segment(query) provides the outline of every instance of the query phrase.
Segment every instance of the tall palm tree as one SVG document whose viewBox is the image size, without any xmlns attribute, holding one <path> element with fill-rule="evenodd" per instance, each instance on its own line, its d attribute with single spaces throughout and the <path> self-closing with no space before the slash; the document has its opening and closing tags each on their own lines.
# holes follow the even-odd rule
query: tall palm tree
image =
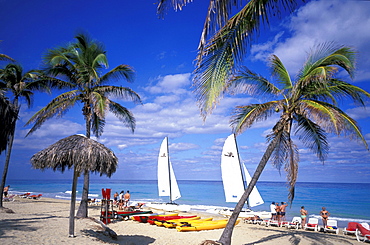
<svg viewBox="0 0 370 245">
<path fill-rule="evenodd" d="M 13 125 L 15 122 L 17 118 L 17 114 L 14 107 L 5 95 L 3 91 L 0 91 L 0 119 L 1 117 L 0 124 L 0 154 L 6 149 L 10 137 L 13 133 L 14 126 Z"/>
<path fill-rule="evenodd" d="M 282 11 L 292 12 L 297 6 L 297 2 L 305 2 L 305 0 L 250 0 L 246 1 L 240 0 L 210 0 L 208 10 L 199 44 L 193 81 L 195 89 L 194 90 L 200 107 L 201 113 L 204 119 L 210 114 L 217 104 L 222 96 L 225 88 L 225 83 L 229 78 L 240 66 L 252 42 L 259 32 L 261 25 L 268 25 L 271 17 L 280 17 Z M 193 2 L 193 0 L 160 0 L 158 3 L 157 12 L 161 17 L 171 5 L 175 10 L 180 10 L 188 3 Z M 232 16 L 237 8 L 237 13 Z"/>
<path fill-rule="evenodd" d="M 331 43 L 326 43 L 317 46 L 311 53 L 299 73 L 296 80 L 293 80 L 281 61 L 277 56 L 273 55 L 270 60 L 272 75 L 276 78 L 276 82 L 271 82 L 247 69 L 245 69 L 233 77 L 227 84 L 228 91 L 234 93 L 238 92 L 273 99 L 263 103 L 238 106 L 231 117 L 231 124 L 235 133 L 240 134 L 256 122 L 266 120 L 275 115 L 280 115 L 280 119 L 276 123 L 267 137 L 269 144 L 253 176 L 250 184 L 236 206 L 227 226 L 220 239 L 221 244 L 230 244 L 233 227 L 238 216 L 244 204 L 268 161 L 272 157 L 273 164 L 279 168 L 284 165 L 287 173 L 287 178 L 290 186 L 289 201 L 292 202 L 294 198 L 294 189 L 298 173 L 299 156 L 297 147 L 293 141 L 292 133 L 323 162 L 326 158 L 329 150 L 328 133 L 345 136 L 351 139 L 359 139 L 368 150 L 367 144 L 356 121 L 339 108 L 338 103 L 348 99 L 364 107 L 365 101 L 370 98 L 370 94 L 362 89 L 336 77 L 336 74 L 343 68 L 353 79 L 355 56 L 354 50 L 348 47 L 335 45 Z"/>
<path fill-rule="evenodd" d="M 67 46 L 49 50 L 45 56 L 44 60 L 47 67 L 44 72 L 50 77 L 47 79 L 59 82 L 60 86 L 71 90 L 61 94 L 55 98 L 47 105 L 36 113 L 26 124 L 35 123 L 27 135 L 32 133 L 42 125 L 47 120 L 55 116 L 60 117 L 78 102 L 82 104 L 82 111 L 86 124 L 86 135 L 89 139 L 91 130 L 96 137 L 101 136 L 105 123 L 105 118 L 107 110 L 111 112 L 133 132 L 135 127 L 135 119 L 132 113 L 126 108 L 108 98 L 110 96 L 132 101 L 136 103 L 142 103 L 138 94 L 129 88 L 125 87 L 108 85 L 112 81 L 126 80 L 130 83 L 133 79 L 134 71 L 129 65 L 119 65 L 100 77 L 101 70 L 108 67 L 107 59 L 103 45 L 96 41 L 91 39 L 85 34 L 79 34 L 75 37 L 77 41 Z M 84 184 L 81 203 L 78 211 L 77 216 L 82 217 L 88 217 L 87 206 L 89 183 L 89 171 L 85 171 L 84 176 Z"/>
<path fill-rule="evenodd" d="M 23 68 L 18 64 L 8 64 L 4 69 L 0 69 L 0 90 L 6 92 L 11 95 L 13 99 L 12 104 L 15 114 L 15 118 L 18 119 L 18 114 L 21 106 L 20 99 L 24 99 L 26 103 L 30 108 L 32 100 L 34 93 L 32 92 L 37 90 L 42 91 L 48 91 L 48 87 L 46 86 L 44 82 L 35 80 L 37 78 L 37 74 L 33 71 L 23 73 Z M 6 156 L 3 173 L 1 182 L 0 191 L 1 197 L 2 195 L 6 180 L 11 154 L 13 143 L 16 124 L 16 120 L 12 121 L 8 141 Z M 2 207 L 2 199 L 0 199 L 0 207 Z"/>
</svg>

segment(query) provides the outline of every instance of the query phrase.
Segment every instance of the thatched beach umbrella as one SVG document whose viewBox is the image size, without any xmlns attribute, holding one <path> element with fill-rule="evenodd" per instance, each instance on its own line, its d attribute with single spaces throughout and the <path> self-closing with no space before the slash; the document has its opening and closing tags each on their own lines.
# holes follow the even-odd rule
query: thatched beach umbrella
<svg viewBox="0 0 370 245">
<path fill-rule="evenodd" d="M 69 227 L 69 236 L 74 238 L 74 223 L 75 209 L 76 195 L 77 179 L 79 175 L 85 171 L 99 172 L 101 176 L 104 174 L 110 177 L 116 170 L 118 160 L 114 153 L 102 144 L 98 142 L 88 138 L 83 135 L 72 135 L 57 142 L 43 150 L 33 155 L 31 159 L 31 162 L 34 168 L 39 169 L 47 169 L 49 168 L 63 172 L 67 169 L 74 169 L 71 199 Z"/>
</svg>

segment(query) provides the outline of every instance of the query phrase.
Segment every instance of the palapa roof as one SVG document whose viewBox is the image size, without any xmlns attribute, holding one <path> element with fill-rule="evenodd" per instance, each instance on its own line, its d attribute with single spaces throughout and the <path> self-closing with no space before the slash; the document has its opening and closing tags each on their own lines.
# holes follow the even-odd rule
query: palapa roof
<svg viewBox="0 0 370 245">
<path fill-rule="evenodd" d="M 94 172 L 99 172 L 101 176 L 104 174 L 110 177 L 116 170 L 118 160 L 113 152 L 102 144 L 83 135 L 73 135 L 60 140 L 52 145 L 37 153 L 32 156 L 31 161 L 34 168 L 39 169 L 45 169 L 49 168 L 63 172 L 67 169 L 75 168 L 80 173 L 86 170 Z"/>
</svg>

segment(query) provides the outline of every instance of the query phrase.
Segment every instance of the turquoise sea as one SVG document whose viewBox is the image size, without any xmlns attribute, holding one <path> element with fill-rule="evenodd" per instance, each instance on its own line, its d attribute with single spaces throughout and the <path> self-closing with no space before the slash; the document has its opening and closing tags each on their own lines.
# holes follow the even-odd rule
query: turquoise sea
<svg viewBox="0 0 370 245">
<path fill-rule="evenodd" d="M 320 208 L 325 206 L 331 214 L 331 218 L 338 220 L 340 227 L 345 227 L 349 221 L 370 223 L 370 183 L 361 184 L 357 183 L 313 183 L 301 182 L 296 185 L 295 198 L 291 206 L 287 208 L 287 220 L 299 215 L 300 206 L 304 206 L 309 213 L 309 217 L 319 217 Z M 235 207 L 236 203 L 226 203 L 224 197 L 223 186 L 221 181 L 178 180 L 178 183 L 182 197 L 175 201 L 179 204 L 191 205 L 192 209 L 196 211 L 204 211 L 210 208 L 219 207 L 227 207 L 231 208 Z M 125 181 L 104 179 L 105 180 L 91 180 L 90 185 L 90 190 L 91 198 L 101 198 L 101 188 L 111 188 L 113 193 L 130 190 L 133 201 L 147 202 L 162 201 L 168 201 L 167 199 L 158 197 L 157 180 L 129 180 Z M 46 197 L 66 199 L 70 199 L 71 180 L 8 180 L 6 185 L 10 185 L 11 193 L 18 194 L 20 193 L 31 192 L 35 194 L 41 193 Z M 288 191 L 286 183 L 280 182 L 258 182 L 257 187 L 266 203 L 252 209 L 256 211 L 269 211 L 269 205 L 273 202 L 287 201 Z M 78 184 L 78 194 L 82 193 L 82 178 Z"/>
</svg>

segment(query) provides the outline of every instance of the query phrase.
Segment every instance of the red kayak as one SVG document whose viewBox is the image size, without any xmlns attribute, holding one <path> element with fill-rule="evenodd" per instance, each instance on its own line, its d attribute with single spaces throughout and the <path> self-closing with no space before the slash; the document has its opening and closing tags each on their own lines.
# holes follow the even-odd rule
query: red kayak
<svg viewBox="0 0 370 245">
<path fill-rule="evenodd" d="M 164 222 L 168 220 L 180 219 L 189 218 L 197 217 L 197 215 L 192 215 L 194 216 L 172 216 L 156 217 L 150 217 L 149 215 L 147 222 L 153 225 L 156 224 L 153 222 L 158 221 L 162 221 Z"/>
</svg>

